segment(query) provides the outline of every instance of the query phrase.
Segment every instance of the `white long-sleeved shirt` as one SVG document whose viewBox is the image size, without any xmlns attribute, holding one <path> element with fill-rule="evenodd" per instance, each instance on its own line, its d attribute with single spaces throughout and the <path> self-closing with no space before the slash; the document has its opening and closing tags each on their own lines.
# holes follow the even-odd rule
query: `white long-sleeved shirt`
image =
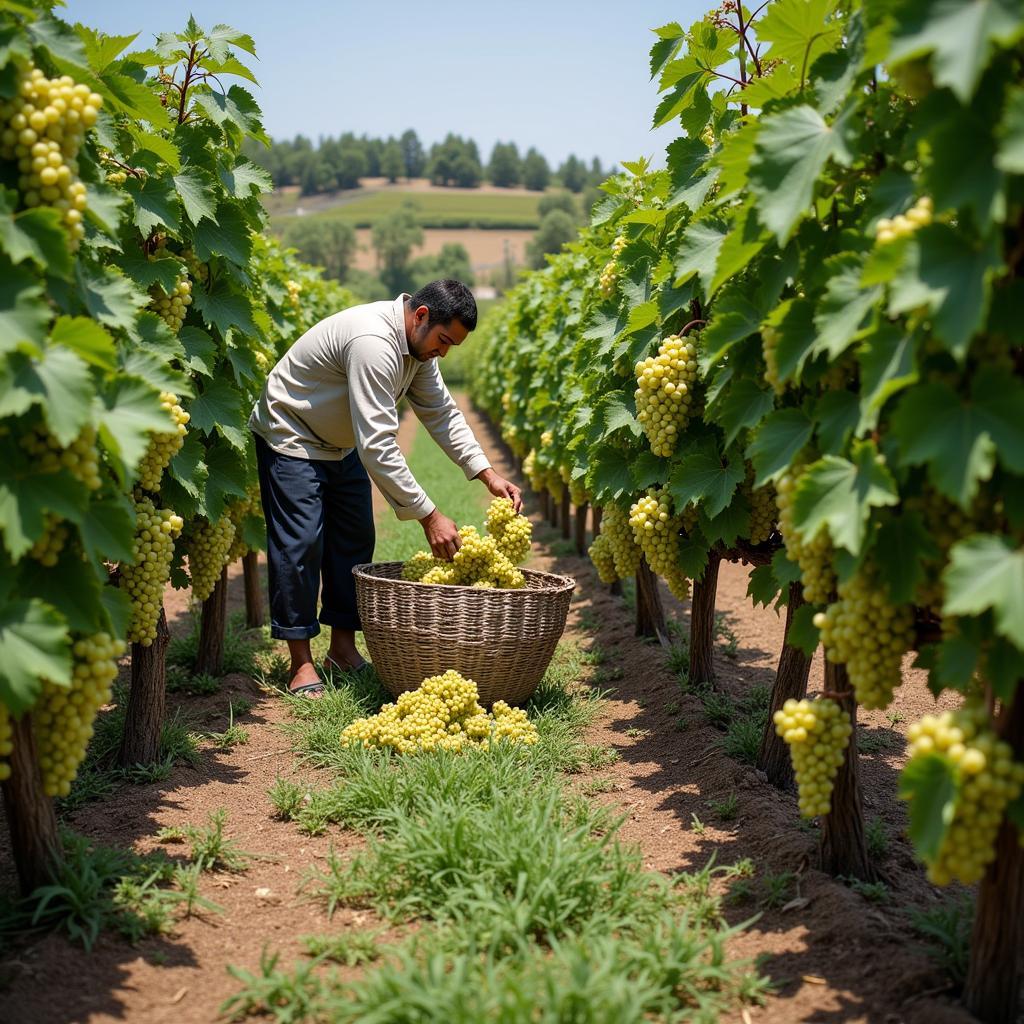
<svg viewBox="0 0 1024 1024">
<path fill-rule="evenodd" d="M 436 507 L 413 476 L 397 443 L 398 420 L 397 403 L 403 395 L 433 438 L 470 479 L 491 465 L 443 382 L 436 359 L 421 363 L 410 354 L 405 328 L 404 309 L 406 294 L 396 299 L 355 306 L 323 319 L 298 339 L 271 371 L 261 396 L 254 406 L 248 426 L 273 449 L 286 455 L 313 460 L 341 460 L 355 449 L 367 472 L 401 520 L 422 519 Z"/>
</svg>

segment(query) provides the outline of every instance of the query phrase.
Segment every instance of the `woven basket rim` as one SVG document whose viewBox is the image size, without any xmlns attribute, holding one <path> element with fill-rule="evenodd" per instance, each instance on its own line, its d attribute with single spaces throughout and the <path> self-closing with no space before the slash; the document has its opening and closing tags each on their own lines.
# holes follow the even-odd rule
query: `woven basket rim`
<svg viewBox="0 0 1024 1024">
<path fill-rule="evenodd" d="M 404 563 L 400 561 L 379 562 L 358 564 L 352 568 L 353 575 L 360 578 L 417 588 L 442 589 L 449 591 L 465 591 L 478 595 L 487 595 L 496 594 L 508 597 L 535 595 L 539 592 L 547 594 L 556 594 L 575 589 L 577 584 L 573 577 L 525 568 L 519 568 L 523 575 L 545 580 L 546 585 L 542 588 L 474 588 L 470 586 L 454 584 L 428 584 L 417 581 L 404 580 L 400 577 L 388 576 L 375 571 L 385 568 L 401 567 Z"/>
</svg>

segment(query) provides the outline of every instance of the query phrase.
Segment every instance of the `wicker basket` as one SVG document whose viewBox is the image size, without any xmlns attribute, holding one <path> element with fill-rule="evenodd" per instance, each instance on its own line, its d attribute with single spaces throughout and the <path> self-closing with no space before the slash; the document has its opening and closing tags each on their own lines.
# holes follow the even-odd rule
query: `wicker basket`
<svg viewBox="0 0 1024 1024">
<path fill-rule="evenodd" d="M 526 585 L 524 589 L 477 589 L 461 586 L 426 584 L 401 580 L 402 562 L 385 562 L 354 566 L 358 609 L 370 657 L 380 679 L 393 695 L 418 687 L 424 678 L 453 669 L 477 683 L 481 703 L 489 707 L 498 699 L 520 705 L 533 693 L 546 670 L 565 625 L 575 579 L 523 568 Z"/>
</svg>

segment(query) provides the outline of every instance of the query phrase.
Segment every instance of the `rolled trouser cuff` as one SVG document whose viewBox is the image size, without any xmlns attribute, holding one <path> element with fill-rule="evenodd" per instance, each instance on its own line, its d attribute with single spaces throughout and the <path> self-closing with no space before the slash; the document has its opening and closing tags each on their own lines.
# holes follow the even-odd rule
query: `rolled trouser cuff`
<svg viewBox="0 0 1024 1024">
<path fill-rule="evenodd" d="M 299 640 L 310 639 L 318 635 L 321 631 L 319 622 L 308 626 L 284 627 L 272 624 L 271 629 L 271 637 L 275 639 L 288 640 Z"/>
</svg>

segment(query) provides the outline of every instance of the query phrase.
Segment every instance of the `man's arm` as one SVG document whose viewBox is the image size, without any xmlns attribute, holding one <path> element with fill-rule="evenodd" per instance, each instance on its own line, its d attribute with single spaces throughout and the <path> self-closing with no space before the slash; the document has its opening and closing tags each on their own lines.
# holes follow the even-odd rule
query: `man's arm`
<svg viewBox="0 0 1024 1024">
<path fill-rule="evenodd" d="M 467 479 L 479 479 L 494 496 L 511 498 L 517 512 L 521 509 L 522 502 L 520 489 L 494 472 L 480 445 L 444 383 L 436 360 L 431 360 L 418 368 L 406 396 L 407 401 L 432 437 L 453 461 L 463 469 Z"/>
<path fill-rule="evenodd" d="M 400 520 L 420 520 L 434 556 L 450 559 L 462 544 L 455 523 L 441 514 L 415 479 L 397 443 L 398 419 L 395 397 L 401 365 L 387 349 L 368 338 L 355 340 L 347 348 L 346 363 L 351 417 L 359 457 L 370 476 Z"/>
</svg>

